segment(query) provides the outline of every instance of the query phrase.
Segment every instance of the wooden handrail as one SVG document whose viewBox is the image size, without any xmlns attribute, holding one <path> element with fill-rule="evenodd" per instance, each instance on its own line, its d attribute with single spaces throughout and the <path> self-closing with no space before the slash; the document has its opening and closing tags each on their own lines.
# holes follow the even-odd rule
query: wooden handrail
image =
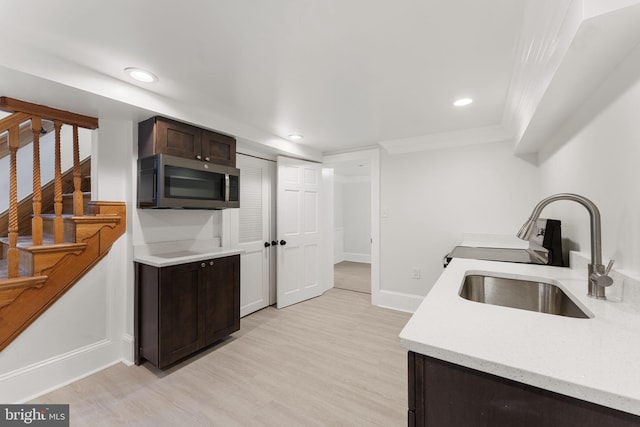
<svg viewBox="0 0 640 427">
<path fill-rule="evenodd" d="M 93 129 L 98 128 L 99 119 L 53 108 L 5 97 L 0 97 L 0 109 L 14 113 L 0 120 L 0 133 L 8 132 L 7 144 L 10 155 L 10 189 L 8 234 L 9 246 L 7 253 L 8 277 L 15 278 L 19 276 L 19 259 L 17 246 L 18 238 L 17 162 L 17 152 L 21 145 L 20 128 L 26 122 L 30 121 L 33 135 L 33 206 L 32 237 L 34 245 L 41 245 L 43 240 L 41 209 L 40 145 L 39 141 L 43 118 L 54 122 L 55 135 L 54 184 L 55 188 L 54 203 L 54 244 L 64 243 L 64 224 L 62 216 L 63 201 L 62 194 L 61 151 L 61 129 L 63 125 L 71 125 L 73 129 L 74 194 L 74 214 L 79 216 L 83 214 L 82 201 L 78 135 L 78 127 Z"/>
<path fill-rule="evenodd" d="M 0 110 L 11 112 L 21 112 L 36 116 L 53 121 L 59 121 L 66 124 L 74 124 L 80 127 L 90 129 L 98 129 L 98 119 L 93 117 L 87 116 L 32 103 L 3 96 L 0 99 Z"/>
</svg>

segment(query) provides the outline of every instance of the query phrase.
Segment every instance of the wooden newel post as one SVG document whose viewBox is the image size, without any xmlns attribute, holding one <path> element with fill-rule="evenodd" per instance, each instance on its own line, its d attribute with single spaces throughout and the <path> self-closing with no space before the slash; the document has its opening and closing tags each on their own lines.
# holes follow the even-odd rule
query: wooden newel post
<svg viewBox="0 0 640 427">
<path fill-rule="evenodd" d="M 42 125 L 40 117 L 34 116 L 32 119 L 33 145 L 33 207 L 32 230 L 32 241 L 33 245 L 42 245 L 43 241 L 43 221 L 41 215 L 42 198 L 41 187 L 40 154 L 40 143 L 39 139 L 41 133 Z"/>
<path fill-rule="evenodd" d="M 55 215 L 54 220 L 54 243 L 64 243 L 64 224 L 62 216 L 63 203 L 62 192 L 61 161 L 61 133 L 62 121 L 54 121 L 55 137 L 55 167 L 54 190 L 54 211 Z"/>
<path fill-rule="evenodd" d="M 19 130 L 19 125 L 14 125 L 9 130 L 9 139 L 8 143 L 10 152 L 10 188 L 9 211 L 9 222 L 8 229 L 9 247 L 7 255 L 8 263 L 8 278 L 14 278 L 19 276 L 19 253 L 17 248 L 18 234 L 18 211 L 17 188 L 17 163 L 16 165 L 17 152 L 20 143 Z"/>
</svg>

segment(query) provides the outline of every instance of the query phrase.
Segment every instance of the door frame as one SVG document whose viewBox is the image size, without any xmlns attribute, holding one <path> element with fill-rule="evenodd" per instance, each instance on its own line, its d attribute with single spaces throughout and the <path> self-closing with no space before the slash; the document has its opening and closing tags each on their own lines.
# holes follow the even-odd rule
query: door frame
<svg viewBox="0 0 640 427">
<path fill-rule="evenodd" d="M 380 179 L 380 148 L 369 149 L 345 153 L 329 155 L 323 157 L 323 167 L 329 168 L 333 165 L 344 162 L 360 160 L 368 161 L 370 166 L 371 196 L 371 237 L 372 241 L 371 250 L 371 304 L 379 306 L 381 302 L 380 285 Z M 331 227 L 332 232 L 333 234 L 333 227 Z"/>
</svg>

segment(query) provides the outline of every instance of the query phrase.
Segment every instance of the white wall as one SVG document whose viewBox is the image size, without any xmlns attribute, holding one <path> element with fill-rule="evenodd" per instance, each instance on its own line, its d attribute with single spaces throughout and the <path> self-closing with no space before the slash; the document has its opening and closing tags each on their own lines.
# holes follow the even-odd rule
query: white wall
<svg viewBox="0 0 640 427">
<path fill-rule="evenodd" d="M 339 176 L 334 176 L 334 228 L 340 228 L 344 227 L 344 186 L 342 181 Z"/>
<path fill-rule="evenodd" d="M 334 221 L 335 181 L 334 170 L 331 168 L 322 168 L 322 175 L 321 210 L 321 216 L 327 220 L 321 220 L 321 255 L 322 259 L 320 275 L 322 286 L 326 290 L 334 287 L 334 272 L 333 263 L 328 261 L 335 258 L 335 236 L 334 232 L 335 226 Z"/>
<path fill-rule="evenodd" d="M 339 179 L 334 179 L 338 176 L 334 176 L 333 184 L 334 204 L 333 212 L 334 224 L 333 236 L 334 238 L 334 250 L 333 254 L 334 264 L 344 261 L 344 225 L 343 221 L 344 213 L 344 207 L 343 186 Z"/>
<path fill-rule="evenodd" d="M 131 360 L 133 347 L 132 308 L 133 273 L 130 238 L 126 234 L 116 242 L 107 256 L 22 334 L 0 353 L 0 401 L 8 403 L 24 401 L 57 387 L 124 359 Z M 133 123 L 123 121 L 100 121 L 100 130 L 93 132 L 92 163 L 92 175 L 100 178 L 91 180 L 94 197 L 102 200 L 129 201 L 131 196 L 132 181 L 130 152 L 133 140 Z M 127 202 L 128 216 L 128 227 L 130 226 L 131 204 Z"/>
<path fill-rule="evenodd" d="M 540 154 L 541 196 L 562 192 L 571 192 L 580 194 L 592 200 L 599 208 L 602 219 L 602 237 L 603 259 L 615 258 L 616 264 L 615 269 L 623 269 L 635 276 L 640 276 L 640 121 L 637 116 L 640 109 L 640 83 L 636 82 L 603 110 L 573 136 L 563 141 L 560 145 L 543 149 Z M 574 248 L 589 256 L 590 249 L 589 217 L 587 211 L 580 205 L 569 202 L 557 202 L 547 207 L 544 212 L 563 220 L 563 237 L 568 238 Z M 591 104 L 598 102 L 597 96 L 589 100 Z"/>
<path fill-rule="evenodd" d="M 342 215 L 343 237 L 343 259 L 355 262 L 371 262 L 371 185 L 369 177 L 363 178 L 344 178 L 337 180 L 342 191 Z"/>
<path fill-rule="evenodd" d="M 221 237 L 222 211 L 204 210 L 197 210 L 163 209 L 159 210 L 151 209 L 135 209 L 135 200 L 133 200 L 134 217 L 133 232 L 133 245 L 141 245 L 159 242 L 182 240 L 205 240 Z"/>
<path fill-rule="evenodd" d="M 381 305 L 414 310 L 441 273 L 443 256 L 461 241 L 464 233 L 515 234 L 540 198 L 537 166 L 513 155 L 511 143 L 493 143 L 455 148 L 395 155 L 383 154 L 381 161 Z M 420 269 L 421 279 L 412 279 L 413 268 Z"/>
</svg>

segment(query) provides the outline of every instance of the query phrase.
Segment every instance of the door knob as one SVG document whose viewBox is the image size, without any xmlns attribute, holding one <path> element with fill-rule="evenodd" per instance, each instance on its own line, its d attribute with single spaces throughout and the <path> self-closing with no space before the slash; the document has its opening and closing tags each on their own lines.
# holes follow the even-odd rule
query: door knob
<svg viewBox="0 0 640 427">
<path fill-rule="evenodd" d="M 287 242 L 284 240 L 280 240 L 279 244 L 283 246 L 286 245 Z"/>
<path fill-rule="evenodd" d="M 271 245 L 275 246 L 278 245 L 278 241 L 276 240 L 272 240 L 271 243 Z"/>
<path fill-rule="evenodd" d="M 265 242 L 264 245 L 265 248 L 269 247 L 272 245 L 268 242 Z"/>
</svg>

